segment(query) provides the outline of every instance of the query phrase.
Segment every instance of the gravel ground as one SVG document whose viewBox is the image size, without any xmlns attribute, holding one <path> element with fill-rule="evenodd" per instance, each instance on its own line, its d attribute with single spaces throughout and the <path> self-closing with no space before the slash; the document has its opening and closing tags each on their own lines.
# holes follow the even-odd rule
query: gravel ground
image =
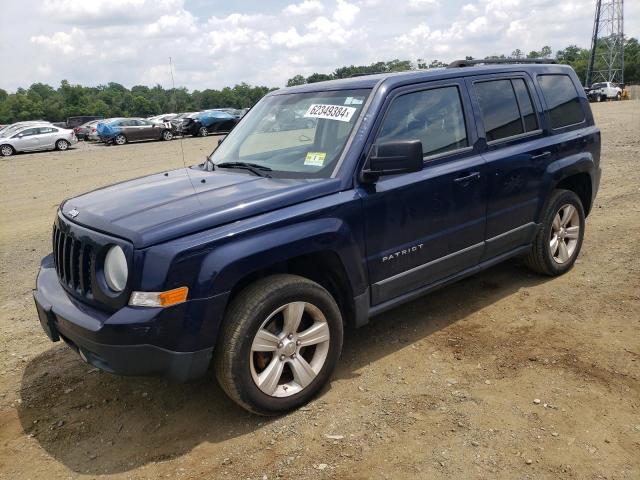
<svg viewBox="0 0 640 480">
<path fill-rule="evenodd" d="M 553 280 L 532 274 L 517 261 L 510 261 L 382 315 L 360 330 L 347 332 L 343 356 L 331 384 L 308 406 L 283 417 L 267 419 L 249 415 L 226 398 L 211 376 L 191 384 L 176 384 L 162 379 L 122 378 L 102 373 L 84 363 L 64 345 L 50 343 L 40 328 L 30 294 L 40 259 L 50 251 L 50 231 L 57 205 L 66 197 L 113 182 L 183 165 L 180 141 L 109 147 L 81 144 L 71 151 L 20 155 L 0 161 L 0 478 L 14 479 L 91 478 L 200 478 L 260 479 L 329 478 L 360 479 L 377 478 L 640 479 L 640 101 L 592 105 L 603 134 L 603 181 L 588 225 L 582 253 L 573 271 Z M 186 163 L 199 163 L 217 142 L 211 138 L 183 140 Z"/>
</svg>

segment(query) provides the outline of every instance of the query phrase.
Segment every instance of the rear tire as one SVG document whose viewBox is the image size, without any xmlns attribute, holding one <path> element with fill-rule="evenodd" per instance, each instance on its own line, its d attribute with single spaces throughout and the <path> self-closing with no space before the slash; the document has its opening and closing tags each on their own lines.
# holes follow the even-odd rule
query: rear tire
<svg viewBox="0 0 640 480">
<path fill-rule="evenodd" d="M 70 146 L 70 143 L 65 140 L 61 140 L 58 140 L 55 145 L 56 150 L 63 151 L 67 150 Z"/>
<path fill-rule="evenodd" d="M 0 155 L 4 156 L 5 157 L 11 156 L 15 153 L 15 149 L 10 145 L 3 145 L 1 146 L 0 147 Z"/>
<path fill-rule="evenodd" d="M 564 274 L 572 268 L 579 253 L 583 242 L 585 227 L 585 215 L 583 206 L 580 199 L 573 191 L 565 190 L 555 190 L 550 197 L 542 217 L 542 224 L 537 233 L 530 251 L 525 259 L 525 263 L 533 270 L 539 273 L 550 276 L 556 276 Z"/>
<path fill-rule="evenodd" d="M 263 278 L 251 284 L 237 295 L 228 309 L 215 350 L 214 364 L 217 378 L 224 391 L 243 408 L 260 415 L 276 415 L 301 406 L 310 401 L 328 380 L 339 358 L 342 346 L 343 328 L 341 313 L 333 297 L 320 285 L 303 277 L 286 274 L 280 274 Z"/>
<path fill-rule="evenodd" d="M 118 134 L 114 139 L 114 144 L 119 145 L 124 145 L 127 143 L 127 139 L 125 135 L 123 134 Z"/>
</svg>

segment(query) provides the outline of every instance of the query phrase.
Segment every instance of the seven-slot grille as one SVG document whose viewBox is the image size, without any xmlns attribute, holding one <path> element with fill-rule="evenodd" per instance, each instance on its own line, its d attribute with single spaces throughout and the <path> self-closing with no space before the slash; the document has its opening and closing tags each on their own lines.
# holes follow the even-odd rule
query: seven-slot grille
<svg viewBox="0 0 640 480">
<path fill-rule="evenodd" d="M 60 282 L 68 288 L 74 290 L 81 295 L 92 296 L 92 285 L 91 280 L 92 276 L 93 264 L 95 256 L 92 246 L 84 243 L 64 232 L 54 224 L 53 233 L 53 251 L 55 268 Z"/>
</svg>

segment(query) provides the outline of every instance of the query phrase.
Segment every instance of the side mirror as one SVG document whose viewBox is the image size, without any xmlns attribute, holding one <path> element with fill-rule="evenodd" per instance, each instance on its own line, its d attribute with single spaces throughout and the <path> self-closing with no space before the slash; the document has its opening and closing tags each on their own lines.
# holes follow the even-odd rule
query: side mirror
<svg viewBox="0 0 640 480">
<path fill-rule="evenodd" d="M 380 176 L 401 174 L 415 172 L 422 170 L 423 166 L 423 152 L 421 140 L 397 140 L 378 144 L 373 146 L 368 160 L 367 167 L 362 171 L 361 180 L 365 183 L 374 183 Z"/>
</svg>

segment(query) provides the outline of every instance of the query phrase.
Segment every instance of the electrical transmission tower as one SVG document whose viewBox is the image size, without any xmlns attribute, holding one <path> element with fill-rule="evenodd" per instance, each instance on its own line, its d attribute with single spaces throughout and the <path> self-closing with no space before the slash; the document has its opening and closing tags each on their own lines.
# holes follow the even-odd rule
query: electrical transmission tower
<svg viewBox="0 0 640 480">
<path fill-rule="evenodd" d="M 595 82 L 607 82 L 624 83 L 624 43 L 623 20 L 623 0 L 596 0 L 596 8 L 593 31 L 590 57 L 586 77 L 585 87 Z"/>
</svg>

